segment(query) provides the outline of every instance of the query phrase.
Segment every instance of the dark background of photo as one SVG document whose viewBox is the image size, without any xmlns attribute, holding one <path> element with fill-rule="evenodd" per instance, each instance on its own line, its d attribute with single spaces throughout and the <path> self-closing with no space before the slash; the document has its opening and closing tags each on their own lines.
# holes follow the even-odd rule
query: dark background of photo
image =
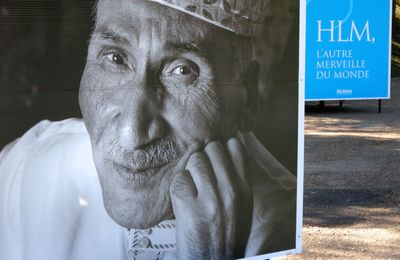
<svg viewBox="0 0 400 260">
<path fill-rule="evenodd" d="M 78 89 L 85 62 L 89 36 L 93 25 L 92 9 L 94 0 L 1 0 L 0 6 L 0 149 L 21 135 L 38 122 L 44 119 L 55 121 L 73 117 L 81 117 L 78 101 Z M 261 75 L 259 121 L 255 133 L 259 139 L 292 173 L 296 174 L 297 156 L 298 96 L 298 0 L 272 0 L 265 22 L 267 26 L 255 52 L 257 57 L 264 63 Z"/>
<path fill-rule="evenodd" d="M 77 96 L 81 77 L 84 66 L 88 39 L 92 25 L 92 9 L 93 1 L 77 0 L 1 0 L 0 6 L 0 147 L 2 147 L 25 132 L 35 124 L 44 119 L 55 120 L 60 120 L 72 117 L 81 117 Z"/>
</svg>

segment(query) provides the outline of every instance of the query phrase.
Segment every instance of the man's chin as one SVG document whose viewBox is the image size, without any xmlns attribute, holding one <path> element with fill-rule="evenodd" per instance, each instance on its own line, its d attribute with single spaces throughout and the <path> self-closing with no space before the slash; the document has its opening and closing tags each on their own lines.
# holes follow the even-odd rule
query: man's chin
<svg viewBox="0 0 400 260">
<path fill-rule="evenodd" d="M 143 229 L 150 228 L 167 219 L 172 218 L 173 214 L 169 188 L 174 176 L 174 171 L 175 163 L 170 163 L 155 169 L 148 169 L 144 171 L 136 173 L 131 173 L 128 168 L 126 171 L 121 171 L 121 168 L 116 168 L 110 163 L 105 164 L 96 164 L 98 174 L 102 190 L 104 206 L 109 216 L 118 224 L 123 227 L 131 229 Z"/>
<path fill-rule="evenodd" d="M 150 216 L 146 218 L 139 218 L 141 219 L 135 218 L 128 218 L 130 219 L 122 218 L 114 218 L 109 214 L 112 220 L 122 227 L 130 229 L 146 229 L 151 228 L 158 224 L 167 219 L 171 219 L 173 215 L 172 212 L 171 214 L 167 214 L 167 216 L 165 217 L 152 217 Z"/>
<path fill-rule="evenodd" d="M 115 196 L 111 198 L 103 193 L 103 200 L 106 211 L 113 221 L 123 227 L 131 229 L 146 229 L 154 226 L 167 219 L 171 219 L 173 215 L 171 202 L 168 191 L 158 191 L 158 193 L 153 191 L 153 193 L 141 194 L 144 196 L 129 196 L 127 197 L 123 196 L 118 198 Z M 149 194 L 155 195 L 153 197 Z"/>
</svg>

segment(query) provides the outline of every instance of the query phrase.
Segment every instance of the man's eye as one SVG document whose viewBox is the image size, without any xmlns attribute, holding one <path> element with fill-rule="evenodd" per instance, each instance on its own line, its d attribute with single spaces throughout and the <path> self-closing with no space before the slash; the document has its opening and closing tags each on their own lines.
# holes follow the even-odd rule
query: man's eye
<svg viewBox="0 0 400 260">
<path fill-rule="evenodd" d="M 188 75 L 194 73 L 191 69 L 186 66 L 182 65 L 181 65 L 179 66 L 178 66 L 174 69 L 172 70 L 172 74 L 177 75 L 183 75 L 181 76 Z"/>
<path fill-rule="evenodd" d="M 191 60 L 183 59 L 177 59 L 166 65 L 162 73 L 162 80 L 164 80 L 166 84 L 184 84 L 188 85 L 195 81 L 200 75 L 200 69 L 198 65 Z"/>
<path fill-rule="evenodd" d="M 110 52 L 112 53 L 107 53 L 105 56 L 109 61 L 119 66 L 123 66 L 126 65 L 125 60 L 120 53 L 116 52 Z"/>
<path fill-rule="evenodd" d="M 106 50 L 101 53 L 101 57 L 103 65 L 112 70 L 125 71 L 135 69 L 129 61 L 128 57 L 125 52 L 118 50 L 113 49 L 115 50 Z"/>
</svg>

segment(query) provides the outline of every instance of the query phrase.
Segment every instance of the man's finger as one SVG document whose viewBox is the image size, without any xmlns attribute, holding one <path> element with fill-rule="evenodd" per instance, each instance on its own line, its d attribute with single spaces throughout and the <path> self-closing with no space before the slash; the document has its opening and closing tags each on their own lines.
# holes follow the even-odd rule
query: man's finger
<svg viewBox="0 0 400 260">
<path fill-rule="evenodd" d="M 238 184 L 237 182 L 238 193 L 240 194 L 240 198 L 239 202 L 237 206 L 237 217 L 236 230 L 235 249 L 234 256 L 243 256 L 244 254 L 250 232 L 251 226 L 253 203 L 253 199 L 251 190 L 249 169 L 248 164 L 248 159 L 247 152 L 245 148 L 241 142 L 236 138 L 231 138 L 227 143 L 228 151 L 233 163 L 237 176 Z"/>
<path fill-rule="evenodd" d="M 247 152 L 241 141 L 236 138 L 232 138 L 228 140 L 227 145 L 228 151 L 232 161 L 236 173 L 240 179 L 241 181 L 245 181 L 248 182 L 248 177 L 250 176 L 246 176 L 248 160 L 248 157 Z"/>
<path fill-rule="evenodd" d="M 197 193 L 197 191 L 192 179 L 187 171 L 182 171 L 178 173 L 177 173 L 173 179 L 171 183 L 170 190 L 171 197 L 173 203 L 177 203 L 187 201 L 192 201 L 196 199 Z"/>
<path fill-rule="evenodd" d="M 200 150 L 201 148 L 201 144 L 198 142 L 193 142 L 187 149 L 179 161 L 175 168 L 178 171 L 182 171 L 184 170 L 189 159 L 192 154 Z"/>
<path fill-rule="evenodd" d="M 241 195 L 241 199 L 247 200 L 245 199 L 251 195 L 251 182 L 250 180 L 251 176 L 247 152 L 241 141 L 236 138 L 231 138 L 227 143 L 228 152 L 232 162 L 236 176 L 235 175 L 236 181 L 236 187 Z"/>
<path fill-rule="evenodd" d="M 199 195 L 207 197 L 212 196 L 215 200 L 216 190 L 216 182 L 213 170 L 206 155 L 202 152 L 194 152 L 190 157 L 188 161 L 186 166 L 186 170 L 189 171 L 190 175 L 191 176 L 196 187 Z"/>
<path fill-rule="evenodd" d="M 230 158 L 224 146 L 218 141 L 215 141 L 210 143 L 205 147 L 205 151 L 210 161 L 211 165 L 216 177 L 218 185 L 219 193 L 222 198 L 228 205 L 225 204 L 226 207 L 232 206 L 234 205 L 230 205 L 236 195 L 235 182 L 234 178 L 235 176 L 234 169 Z"/>
<path fill-rule="evenodd" d="M 190 201 L 196 198 L 197 194 L 197 190 L 190 175 L 188 171 L 185 170 L 185 167 L 191 155 L 200 149 L 201 145 L 197 142 L 193 142 L 187 149 L 184 154 L 179 161 L 175 168 L 176 170 L 175 175 L 171 183 L 170 188 L 171 199 L 173 204 L 180 203 L 186 201 Z"/>
</svg>

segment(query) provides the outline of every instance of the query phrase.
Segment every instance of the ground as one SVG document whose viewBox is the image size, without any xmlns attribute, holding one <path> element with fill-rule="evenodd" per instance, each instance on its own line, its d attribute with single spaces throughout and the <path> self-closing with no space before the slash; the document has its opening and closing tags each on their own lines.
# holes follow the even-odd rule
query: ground
<svg viewBox="0 0 400 260">
<path fill-rule="evenodd" d="M 303 253 L 297 256 L 290 256 L 282 259 L 400 259 L 400 98 L 400 80 L 395 78 L 392 82 L 392 99 L 382 101 L 382 113 L 378 113 L 378 101 L 374 100 L 366 101 L 346 101 L 343 108 L 339 107 L 337 102 L 329 102 L 324 109 L 315 104 L 307 105 L 305 121 L 305 161 Z"/>
</svg>

